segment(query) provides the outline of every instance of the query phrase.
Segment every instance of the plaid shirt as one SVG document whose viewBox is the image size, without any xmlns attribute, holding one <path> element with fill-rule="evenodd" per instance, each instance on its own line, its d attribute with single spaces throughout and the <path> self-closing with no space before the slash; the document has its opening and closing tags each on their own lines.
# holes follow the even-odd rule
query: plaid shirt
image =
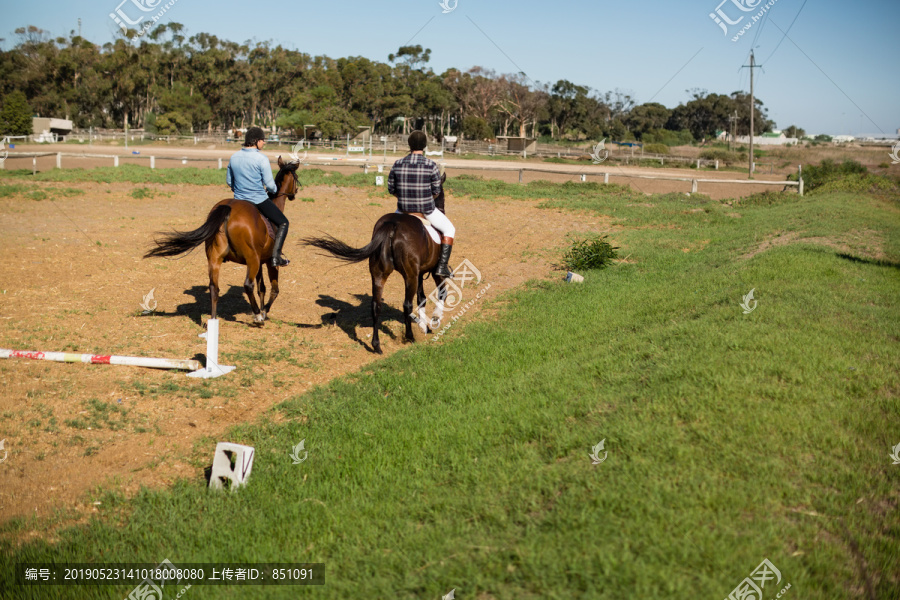
<svg viewBox="0 0 900 600">
<path fill-rule="evenodd" d="M 419 212 L 427 215 L 435 210 L 434 197 L 441 192 L 441 179 L 439 169 L 436 163 L 422 154 L 410 154 L 394 162 L 388 177 L 388 192 L 398 198 L 398 210 L 405 212 Z"/>
</svg>

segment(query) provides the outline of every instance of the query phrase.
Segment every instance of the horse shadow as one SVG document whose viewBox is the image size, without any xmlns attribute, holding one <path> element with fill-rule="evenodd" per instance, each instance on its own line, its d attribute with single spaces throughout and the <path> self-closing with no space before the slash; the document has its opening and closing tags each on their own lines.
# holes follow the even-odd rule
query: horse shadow
<svg viewBox="0 0 900 600">
<path fill-rule="evenodd" d="M 151 314 L 156 317 L 188 317 L 199 326 L 203 325 L 203 315 L 209 315 L 211 310 L 209 287 L 198 285 L 184 291 L 185 295 L 192 296 L 194 300 L 177 305 L 174 311 L 170 312 L 155 311 Z M 220 293 L 217 311 L 217 318 L 233 322 L 237 320 L 236 315 L 250 314 L 251 310 L 242 286 L 232 285 L 224 294 Z"/>
<path fill-rule="evenodd" d="M 345 332 L 349 338 L 370 352 L 374 352 L 371 344 L 359 338 L 356 332 L 358 325 L 371 328 L 372 322 L 371 306 L 372 300 L 371 294 L 353 294 L 358 301 L 356 305 L 321 293 L 315 303 L 334 312 L 321 314 L 322 325 L 335 325 Z M 392 320 L 405 324 L 403 311 L 382 302 L 381 322 L 379 329 L 380 333 L 389 337 L 397 341 L 398 337 L 385 323 Z"/>
</svg>

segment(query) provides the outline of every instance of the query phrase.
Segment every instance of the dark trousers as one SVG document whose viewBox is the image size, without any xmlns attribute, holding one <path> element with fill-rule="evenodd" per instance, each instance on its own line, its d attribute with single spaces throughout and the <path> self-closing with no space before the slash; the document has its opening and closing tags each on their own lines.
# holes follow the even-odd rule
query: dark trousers
<svg viewBox="0 0 900 600">
<path fill-rule="evenodd" d="M 256 204 L 256 206 L 261 214 L 271 221 L 276 227 L 276 228 L 290 223 L 283 213 L 271 200 L 267 199 L 264 202 Z"/>
</svg>

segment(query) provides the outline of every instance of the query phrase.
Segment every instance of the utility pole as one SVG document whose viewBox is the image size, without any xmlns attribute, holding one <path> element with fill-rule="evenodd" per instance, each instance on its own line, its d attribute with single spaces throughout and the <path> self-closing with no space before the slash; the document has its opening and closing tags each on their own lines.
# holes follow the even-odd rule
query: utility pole
<svg viewBox="0 0 900 600">
<path fill-rule="evenodd" d="M 744 65 L 743 67 L 750 67 L 750 133 L 749 137 L 750 141 L 749 146 L 749 171 L 748 180 L 753 178 L 754 155 L 753 151 L 754 121 L 755 108 L 754 101 L 754 87 L 753 83 L 754 79 L 754 74 L 753 69 L 761 67 L 759 65 L 755 65 L 755 62 L 753 50 L 751 48 L 750 57 L 750 65 Z"/>
<path fill-rule="evenodd" d="M 729 117 L 730 125 L 729 131 L 730 135 L 729 142 L 729 152 L 734 151 L 734 143 L 737 129 L 738 113 L 735 109 L 734 115 Z"/>
</svg>

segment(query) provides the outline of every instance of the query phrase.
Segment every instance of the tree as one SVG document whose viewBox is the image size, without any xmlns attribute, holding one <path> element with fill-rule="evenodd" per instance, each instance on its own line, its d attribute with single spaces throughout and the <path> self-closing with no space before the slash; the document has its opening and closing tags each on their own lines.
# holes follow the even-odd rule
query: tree
<svg viewBox="0 0 900 600">
<path fill-rule="evenodd" d="M 32 113 L 26 97 L 23 92 L 17 90 L 8 94 L 4 97 L 3 106 L 0 110 L 0 134 L 18 136 L 25 135 L 29 135 L 33 132 L 32 119 Z"/>
<path fill-rule="evenodd" d="M 796 138 L 800 139 L 804 137 L 806 133 L 804 129 L 792 125 L 787 128 L 784 131 L 785 136 L 789 138 Z"/>
<path fill-rule="evenodd" d="M 668 121 L 672 112 L 660 103 L 646 103 L 639 106 L 634 107 L 625 118 L 623 122 L 638 140 L 642 139 L 645 134 L 653 130 L 662 129 Z"/>
</svg>

